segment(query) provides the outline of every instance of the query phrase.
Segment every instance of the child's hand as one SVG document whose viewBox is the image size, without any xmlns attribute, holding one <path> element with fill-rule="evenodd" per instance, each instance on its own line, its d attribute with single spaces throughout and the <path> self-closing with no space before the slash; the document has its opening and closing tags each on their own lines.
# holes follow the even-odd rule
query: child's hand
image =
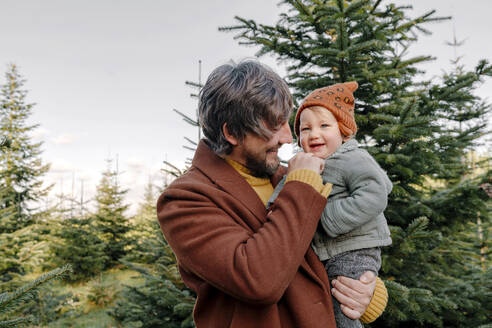
<svg viewBox="0 0 492 328">
<path fill-rule="evenodd" d="M 324 161 L 310 153 L 300 152 L 290 159 L 288 163 L 288 173 L 298 169 L 307 169 L 312 170 L 319 174 L 323 171 L 324 165 Z"/>
<path fill-rule="evenodd" d="M 370 302 L 374 292 L 376 284 L 376 277 L 373 272 L 367 271 L 361 276 L 359 280 L 355 280 L 347 277 L 340 276 L 332 281 L 333 288 L 332 290 L 332 294 L 341 304 L 341 310 L 346 316 L 352 319 L 359 319 L 360 317 L 365 311 Z"/>
</svg>

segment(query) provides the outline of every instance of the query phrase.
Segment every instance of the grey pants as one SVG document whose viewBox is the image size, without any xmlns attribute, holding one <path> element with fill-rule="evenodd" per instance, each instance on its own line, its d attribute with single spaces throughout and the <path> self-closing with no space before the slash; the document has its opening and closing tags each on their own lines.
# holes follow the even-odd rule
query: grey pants
<svg viewBox="0 0 492 328">
<path fill-rule="evenodd" d="M 377 248 L 369 248 L 345 252 L 337 255 L 323 262 L 330 281 L 338 276 L 344 276 L 357 279 L 366 271 L 372 271 L 377 275 L 381 265 L 381 252 L 379 247 Z M 337 328 L 362 328 L 363 326 L 359 320 L 353 320 L 345 316 L 341 310 L 339 302 L 333 297 L 334 311 Z"/>
</svg>

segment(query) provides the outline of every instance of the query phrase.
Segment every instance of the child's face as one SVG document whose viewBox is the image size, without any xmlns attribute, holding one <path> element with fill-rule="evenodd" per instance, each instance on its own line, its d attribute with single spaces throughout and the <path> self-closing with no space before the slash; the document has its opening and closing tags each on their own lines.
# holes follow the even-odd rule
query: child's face
<svg viewBox="0 0 492 328">
<path fill-rule="evenodd" d="M 300 142 L 304 151 L 308 153 L 312 153 L 317 157 L 324 159 L 336 151 L 343 142 L 344 138 L 340 131 L 337 121 L 333 114 L 325 108 L 320 106 L 314 106 L 305 109 L 301 112 L 300 119 Z"/>
</svg>

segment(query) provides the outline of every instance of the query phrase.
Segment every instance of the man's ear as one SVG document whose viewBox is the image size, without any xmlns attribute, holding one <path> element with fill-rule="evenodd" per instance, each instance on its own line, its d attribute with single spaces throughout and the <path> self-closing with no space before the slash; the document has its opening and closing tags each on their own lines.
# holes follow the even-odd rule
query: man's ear
<svg viewBox="0 0 492 328">
<path fill-rule="evenodd" d="M 238 139 L 231 134 L 229 132 L 227 127 L 227 123 L 224 123 L 222 127 L 223 133 L 225 138 L 231 145 L 236 146 L 239 144 Z"/>
</svg>

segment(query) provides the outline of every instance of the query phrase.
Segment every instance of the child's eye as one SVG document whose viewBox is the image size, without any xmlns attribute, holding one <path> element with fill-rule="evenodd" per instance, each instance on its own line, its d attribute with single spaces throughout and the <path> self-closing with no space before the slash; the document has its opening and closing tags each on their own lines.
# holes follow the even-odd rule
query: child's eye
<svg viewBox="0 0 492 328">
<path fill-rule="evenodd" d="M 301 132 L 306 131 L 310 130 L 309 129 L 308 127 L 302 127 L 301 130 Z"/>
<path fill-rule="evenodd" d="M 330 126 L 329 124 L 321 124 L 322 129 L 323 128 L 326 128 Z"/>
</svg>

